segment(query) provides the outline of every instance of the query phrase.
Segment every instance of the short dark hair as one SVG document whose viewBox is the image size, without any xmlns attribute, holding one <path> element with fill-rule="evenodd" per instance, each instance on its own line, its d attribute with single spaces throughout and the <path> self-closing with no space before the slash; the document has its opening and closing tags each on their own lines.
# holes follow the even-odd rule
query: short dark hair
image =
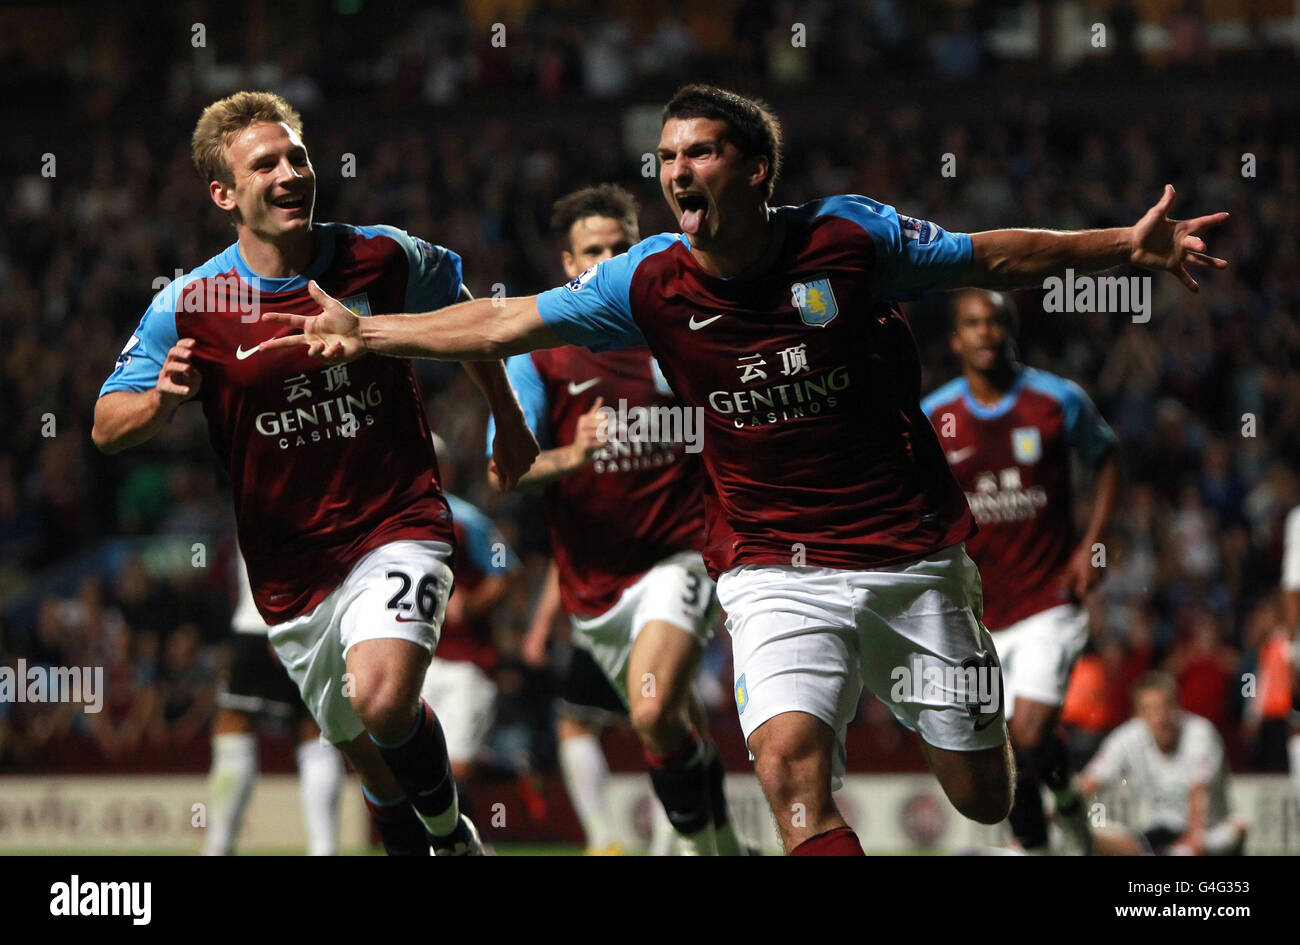
<svg viewBox="0 0 1300 945">
<path fill-rule="evenodd" d="M 1132 687 L 1132 699 L 1135 704 L 1140 694 L 1149 691 L 1160 691 L 1167 695 L 1176 705 L 1178 701 L 1178 686 L 1175 677 L 1167 671 L 1161 670 L 1151 670 L 1139 677 Z"/>
<path fill-rule="evenodd" d="M 782 131 L 780 122 L 767 104 L 760 100 L 706 84 L 692 84 L 679 89 L 663 109 L 662 121 L 665 125 L 669 119 L 707 118 L 724 122 L 727 127 L 726 138 L 746 157 L 762 156 L 767 159 L 769 168 L 765 183 L 765 198 L 771 197 L 782 166 Z"/>
<path fill-rule="evenodd" d="M 615 219 L 619 222 L 625 233 L 634 242 L 638 234 L 639 203 L 630 192 L 617 185 L 606 183 L 574 191 L 560 198 L 553 204 L 550 225 L 553 231 L 567 242 L 572 225 L 579 220 L 595 216 Z"/>
<path fill-rule="evenodd" d="M 949 330 L 954 333 L 958 328 L 957 320 L 960 303 L 963 298 L 972 294 L 984 296 L 1005 319 L 1008 331 L 1012 338 L 1018 337 L 1020 325 L 1018 309 L 1013 297 L 1009 293 L 975 288 L 965 288 L 953 296 L 949 314 Z"/>
</svg>

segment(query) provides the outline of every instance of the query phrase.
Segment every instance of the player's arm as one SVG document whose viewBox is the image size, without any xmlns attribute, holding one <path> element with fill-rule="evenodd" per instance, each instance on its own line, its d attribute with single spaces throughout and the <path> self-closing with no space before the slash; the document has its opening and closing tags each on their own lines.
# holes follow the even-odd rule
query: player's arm
<svg viewBox="0 0 1300 945">
<path fill-rule="evenodd" d="M 323 308 L 315 317 L 283 313 L 264 313 L 262 320 L 301 330 L 301 334 L 289 335 L 263 342 L 259 347 L 262 351 L 305 345 L 309 355 L 333 363 L 347 362 L 368 353 L 392 356 L 465 361 L 489 361 L 537 349 L 561 346 L 566 342 L 542 321 L 535 296 L 500 299 L 478 299 L 419 314 L 374 315 L 361 319 L 310 281 L 309 293 Z"/>
<path fill-rule="evenodd" d="M 1105 455 L 1096 468 L 1094 491 L 1091 513 L 1083 535 L 1068 564 L 1064 576 L 1068 590 L 1076 600 L 1082 600 L 1101 578 L 1101 569 L 1094 566 L 1095 546 L 1104 543 L 1114 517 L 1122 480 L 1122 469 L 1118 447 L 1112 447 Z"/>
<path fill-rule="evenodd" d="M 1167 185 L 1161 199 L 1131 227 L 1062 232 L 1032 229 L 1004 229 L 971 234 L 971 261 L 956 285 L 995 289 L 1010 289 L 1040 284 L 1044 278 L 1071 268 L 1081 272 L 1095 272 L 1127 263 L 1140 268 L 1174 273 L 1192 292 L 1199 289 L 1188 267 L 1226 269 L 1226 261 L 1206 254 L 1206 244 L 1197 234 L 1223 223 L 1229 217 L 1225 211 L 1187 220 L 1173 220 L 1166 216 L 1176 195 L 1172 186 Z"/>
<path fill-rule="evenodd" d="M 601 447 L 603 434 L 602 427 L 605 421 L 601 411 L 604 399 L 598 396 L 590 410 L 579 418 L 573 442 L 565 446 L 541 451 L 526 474 L 519 479 L 516 486 L 522 489 L 539 489 L 573 472 L 585 467 Z M 489 463 L 488 476 L 493 487 L 501 491 L 502 487 L 494 460 Z"/>
<path fill-rule="evenodd" d="M 102 394 L 96 402 L 91 437 L 96 446 L 106 454 L 113 454 L 138 445 L 153 437 L 181 404 L 197 395 L 202 381 L 202 374 L 192 363 L 194 338 L 179 339 L 168 351 L 152 390 L 115 390 Z"/>
<path fill-rule="evenodd" d="M 1176 843 L 1188 847 L 1194 855 L 1199 855 L 1204 852 L 1204 834 L 1208 819 L 1209 793 L 1206 785 L 1202 783 L 1191 787 L 1188 794 L 1188 825 L 1186 830 Z"/>
<path fill-rule="evenodd" d="M 544 666 L 547 661 L 547 646 L 554 629 L 562 615 L 557 566 L 553 559 L 548 567 L 542 590 L 533 619 L 521 645 L 521 654 L 525 662 L 533 666 Z"/>
</svg>

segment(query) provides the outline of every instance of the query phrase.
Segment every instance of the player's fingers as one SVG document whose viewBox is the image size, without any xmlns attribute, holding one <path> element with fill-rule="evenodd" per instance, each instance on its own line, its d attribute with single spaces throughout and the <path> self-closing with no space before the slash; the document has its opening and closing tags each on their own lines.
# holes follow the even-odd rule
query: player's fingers
<svg viewBox="0 0 1300 945">
<path fill-rule="evenodd" d="M 312 316 L 305 316 L 291 313 L 269 312 L 261 316 L 261 321 L 277 324 L 286 325 L 293 328 L 305 329 L 309 321 Z"/>
<path fill-rule="evenodd" d="M 263 351 L 280 349 L 294 347 L 304 345 L 309 343 L 308 337 L 303 334 L 292 334 L 266 340 L 262 342 L 257 346 L 258 350 Z"/>
<path fill-rule="evenodd" d="M 197 340 L 194 337 L 180 338 L 176 343 L 176 346 L 188 349 L 193 347 Z"/>
<path fill-rule="evenodd" d="M 1160 199 L 1155 206 L 1156 210 L 1163 215 L 1167 213 L 1174 201 L 1176 194 L 1172 185 L 1166 183 L 1164 191 Z"/>
<path fill-rule="evenodd" d="M 1218 226 L 1227 221 L 1229 217 L 1229 212 L 1218 212 L 1186 221 L 1187 230 L 1194 233 L 1198 233 L 1206 229 Z"/>
<path fill-rule="evenodd" d="M 315 358 L 320 358 L 323 347 L 323 343 L 316 341 L 312 341 L 308 347 L 308 356 Z"/>
<path fill-rule="evenodd" d="M 315 280 L 311 280 L 308 284 L 308 290 L 311 297 L 321 305 L 323 309 L 332 303 L 336 301 L 321 288 Z"/>
<path fill-rule="evenodd" d="M 193 353 L 191 347 L 183 347 L 177 344 L 168 351 L 168 360 L 185 363 L 189 361 Z"/>
<path fill-rule="evenodd" d="M 1226 269 L 1228 264 L 1226 260 L 1201 253 L 1188 253 L 1188 259 L 1203 267 L 1219 269 Z"/>
<path fill-rule="evenodd" d="M 1180 265 L 1175 273 L 1188 289 L 1193 292 L 1199 292 L 1199 285 L 1193 278 L 1187 269 L 1185 265 Z"/>
<path fill-rule="evenodd" d="M 604 404 L 603 396 L 598 395 L 588 413 L 597 413 Z"/>
</svg>

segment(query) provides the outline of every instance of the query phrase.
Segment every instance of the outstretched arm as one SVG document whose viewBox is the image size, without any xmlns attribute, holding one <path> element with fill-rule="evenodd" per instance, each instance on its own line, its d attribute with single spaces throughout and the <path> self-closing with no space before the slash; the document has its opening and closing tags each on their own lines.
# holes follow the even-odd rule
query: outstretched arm
<svg viewBox="0 0 1300 945">
<path fill-rule="evenodd" d="M 1031 286 L 1070 267 L 1082 272 L 1093 272 L 1124 264 L 1175 274 L 1192 292 L 1200 289 L 1188 267 L 1226 269 L 1226 261 L 1206 254 L 1206 244 L 1197 234 L 1226 222 L 1228 214 L 1224 211 L 1188 220 L 1173 220 L 1166 216 L 1176 196 L 1172 186 L 1167 185 L 1161 199 L 1132 227 L 1067 232 L 1027 229 L 994 230 L 971 234 L 972 260 L 958 284 L 996 290 Z"/>
<path fill-rule="evenodd" d="M 443 360 L 490 361 L 537 349 L 561 346 L 567 343 L 543 323 L 534 296 L 500 299 L 479 299 L 420 314 L 379 315 L 359 318 L 311 281 L 308 291 L 322 307 L 320 315 L 308 316 L 280 313 L 265 313 L 261 320 L 300 329 L 302 333 L 269 340 L 259 345 L 262 351 L 306 344 L 309 354 L 331 363 L 347 362 L 367 353 Z"/>
</svg>

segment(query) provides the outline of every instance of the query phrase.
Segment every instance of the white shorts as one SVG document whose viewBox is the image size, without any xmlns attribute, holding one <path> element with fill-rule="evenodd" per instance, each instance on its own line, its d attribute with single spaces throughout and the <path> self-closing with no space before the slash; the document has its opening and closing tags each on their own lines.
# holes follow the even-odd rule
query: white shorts
<svg viewBox="0 0 1300 945">
<path fill-rule="evenodd" d="M 1039 612 L 992 634 L 1005 679 L 1006 693 L 1006 717 L 1011 718 L 1016 696 L 1055 706 L 1063 706 L 1073 665 L 1085 647 L 1088 637 L 1088 614 L 1076 604 L 1067 603 Z"/>
<path fill-rule="evenodd" d="M 365 730 L 349 699 L 353 690 L 346 675 L 346 655 L 353 646 L 366 640 L 392 638 L 410 640 L 432 654 L 436 646 L 453 580 L 450 565 L 452 549 L 444 542 L 404 540 L 383 545 L 362 557 L 345 578 L 324 600 L 308 613 L 269 628 L 269 638 L 282 663 L 298 687 L 304 701 L 328 741 L 337 744 L 353 740 Z"/>
<path fill-rule="evenodd" d="M 421 692 L 422 697 L 433 709 L 443 728 L 450 760 L 457 763 L 473 763 L 477 758 L 495 720 L 497 686 L 485 672 L 473 662 L 444 660 L 434 657 L 427 671 Z"/>
<path fill-rule="evenodd" d="M 688 551 L 676 554 L 653 567 L 635 583 L 624 590 L 618 601 L 605 613 L 589 618 L 572 617 L 572 627 L 576 632 L 574 643 L 590 652 L 625 702 L 627 697 L 627 665 L 633 645 L 642 628 L 651 621 L 664 621 L 680 628 L 705 646 L 711 638 L 717 611 L 714 582 L 708 575 L 700 553 Z"/>
<path fill-rule="evenodd" d="M 832 790 L 843 784 L 845 729 L 856 713 L 864 684 L 907 726 L 936 748 L 965 751 L 1001 746 L 1007 738 L 1001 703 L 1001 681 L 991 637 L 980 621 L 982 594 L 978 570 L 959 544 L 916 562 L 861 571 L 777 565 L 745 565 L 721 576 L 717 587 L 733 643 L 736 704 L 746 742 L 759 725 L 784 712 L 801 711 L 823 720 L 837 733 L 837 750 L 833 758 Z M 957 689 L 943 685 L 963 672 L 963 662 L 987 683 L 987 698 L 969 703 Z"/>
</svg>

